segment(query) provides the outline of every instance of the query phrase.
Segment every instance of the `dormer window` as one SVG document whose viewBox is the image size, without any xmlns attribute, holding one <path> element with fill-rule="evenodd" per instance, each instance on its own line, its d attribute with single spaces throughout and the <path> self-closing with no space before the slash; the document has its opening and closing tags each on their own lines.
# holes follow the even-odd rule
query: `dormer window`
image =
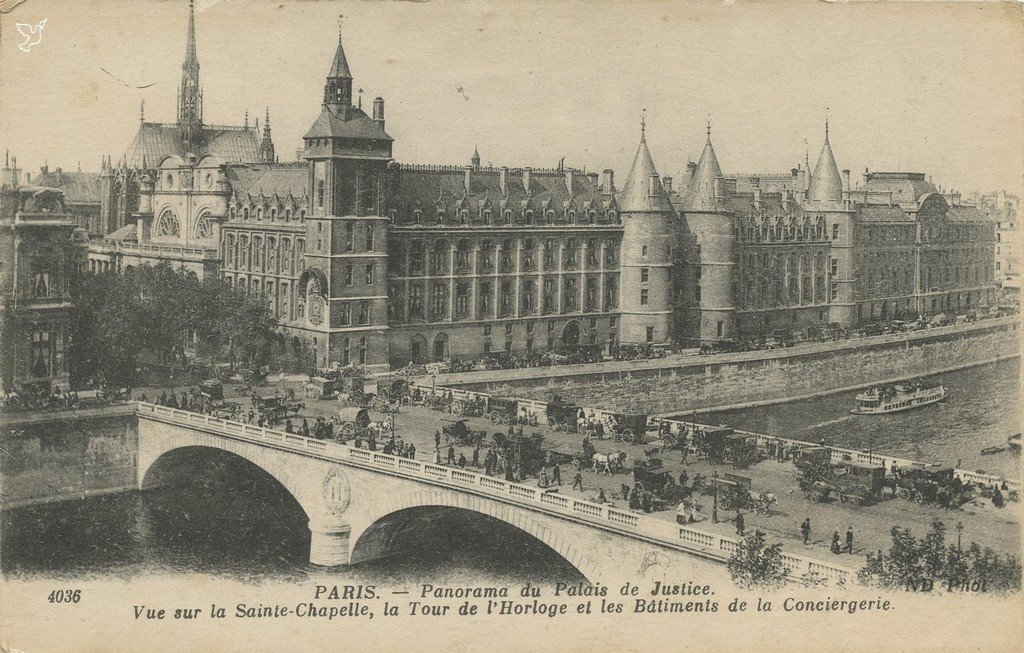
<svg viewBox="0 0 1024 653">
<path fill-rule="evenodd" d="M 262 207 L 257 209 L 256 218 L 258 220 L 262 220 L 263 215 L 263 211 Z"/>
<path fill-rule="evenodd" d="M 492 211 L 489 209 L 484 209 L 483 214 L 483 219 L 486 223 L 490 223 L 490 222 L 492 218 Z"/>
<path fill-rule="evenodd" d="M 545 212 L 545 219 L 548 224 L 550 224 L 554 222 L 554 210 L 550 209 Z"/>
<path fill-rule="evenodd" d="M 291 219 L 292 215 L 292 210 L 290 209 L 286 209 L 285 212 L 285 221 L 289 221 Z"/>
<path fill-rule="evenodd" d="M 422 220 L 422 211 L 418 209 L 413 211 L 413 223 L 417 225 L 421 224 Z"/>
<path fill-rule="evenodd" d="M 525 211 L 525 221 L 527 225 L 532 225 L 534 221 L 534 212 L 531 208 L 530 210 Z"/>
<path fill-rule="evenodd" d="M 612 223 L 618 222 L 617 221 L 617 214 L 614 210 L 610 210 L 609 212 L 608 210 L 608 221 Z"/>
<path fill-rule="evenodd" d="M 576 214 L 575 210 L 569 210 L 568 212 L 567 210 L 568 221 L 573 222 L 574 222 L 576 218 Z"/>
<path fill-rule="evenodd" d="M 463 225 L 467 224 L 469 215 L 469 211 L 466 209 L 461 209 L 459 212 L 459 224 Z"/>
<path fill-rule="evenodd" d="M 246 207 L 243 210 L 243 221 L 248 221 L 249 219 L 249 209 L 250 208 Z"/>
<path fill-rule="evenodd" d="M 503 212 L 503 221 L 504 225 L 511 225 L 512 221 L 512 211 L 508 209 Z"/>
<path fill-rule="evenodd" d="M 588 212 L 588 221 L 592 223 L 596 221 L 597 213 L 596 211 L 592 210 Z"/>
<path fill-rule="evenodd" d="M 271 220 L 276 220 L 277 216 L 277 209 L 275 208 L 276 209 L 271 209 L 271 211 L 270 216 Z"/>
</svg>

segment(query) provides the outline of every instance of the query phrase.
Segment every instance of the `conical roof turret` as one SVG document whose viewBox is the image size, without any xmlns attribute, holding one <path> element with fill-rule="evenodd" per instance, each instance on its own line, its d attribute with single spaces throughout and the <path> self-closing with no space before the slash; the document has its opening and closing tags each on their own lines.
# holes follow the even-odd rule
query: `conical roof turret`
<svg viewBox="0 0 1024 653">
<path fill-rule="evenodd" d="M 343 46 L 341 30 L 339 26 L 338 40 L 337 49 L 333 60 L 331 69 L 327 78 L 351 78 L 352 76 L 347 61 Z"/>
<path fill-rule="evenodd" d="M 809 200 L 821 202 L 838 202 L 842 200 L 843 182 L 829 142 L 829 125 L 826 119 L 824 144 L 811 178 L 807 196 Z"/>
<path fill-rule="evenodd" d="M 684 210 L 699 211 L 714 211 L 717 207 L 715 189 L 715 179 L 724 176 L 713 148 L 710 137 L 711 129 L 709 121 L 707 128 L 707 136 L 705 144 L 692 179 L 690 181 L 684 203 Z"/>
<path fill-rule="evenodd" d="M 645 139 L 645 127 L 642 126 L 641 139 L 632 166 L 621 191 L 618 204 L 620 212 L 673 212 L 672 205 L 662 185 Z"/>
</svg>

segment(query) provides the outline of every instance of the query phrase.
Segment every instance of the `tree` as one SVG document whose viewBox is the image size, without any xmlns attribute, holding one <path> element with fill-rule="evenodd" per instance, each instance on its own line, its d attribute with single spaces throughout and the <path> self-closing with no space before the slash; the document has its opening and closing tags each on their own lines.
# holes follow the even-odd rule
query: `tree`
<svg viewBox="0 0 1024 653">
<path fill-rule="evenodd" d="M 784 585 L 786 572 L 781 553 L 781 544 L 767 545 L 764 532 L 756 530 L 741 541 L 738 549 L 728 560 L 727 566 L 734 583 L 743 588 L 777 589 Z"/>
<path fill-rule="evenodd" d="M 865 585 L 897 589 L 913 589 L 923 581 L 931 581 L 939 588 L 955 589 L 967 584 L 975 583 L 984 584 L 986 591 L 1018 591 L 1021 586 L 1021 567 L 1019 559 L 1011 555 L 1001 557 L 988 547 L 983 548 L 973 541 L 966 550 L 945 542 L 945 525 L 937 519 L 932 522 L 931 531 L 919 540 L 909 530 L 894 526 L 891 531 L 892 545 L 887 553 L 868 554 L 865 565 L 858 572 L 859 581 Z"/>
</svg>

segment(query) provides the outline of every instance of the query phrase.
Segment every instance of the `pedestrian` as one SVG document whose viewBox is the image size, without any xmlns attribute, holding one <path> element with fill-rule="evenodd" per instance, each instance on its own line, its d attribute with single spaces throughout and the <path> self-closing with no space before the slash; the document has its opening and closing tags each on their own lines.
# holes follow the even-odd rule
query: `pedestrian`
<svg viewBox="0 0 1024 653">
<path fill-rule="evenodd" d="M 689 480 L 687 472 L 684 469 L 679 476 L 679 486 L 686 486 Z"/>
<path fill-rule="evenodd" d="M 853 553 L 853 535 L 852 526 L 849 526 L 847 531 L 845 535 L 845 552 L 851 554 Z"/>
<path fill-rule="evenodd" d="M 355 440 L 354 444 L 355 448 L 360 449 L 362 448 L 362 436 L 361 434 L 357 434 L 355 438 Z"/>
<path fill-rule="evenodd" d="M 325 437 L 330 440 L 334 438 L 334 421 L 327 421 L 325 428 Z"/>
<path fill-rule="evenodd" d="M 160 396 L 159 399 L 159 404 L 162 405 L 166 406 L 167 404 L 167 395 L 166 391 L 163 391 Z"/>
<path fill-rule="evenodd" d="M 560 487 L 562 484 L 561 474 L 559 464 L 555 463 L 552 470 L 552 483 L 557 483 Z"/>
<path fill-rule="evenodd" d="M 736 534 L 742 537 L 745 535 L 745 523 L 743 515 L 741 511 L 738 511 L 734 519 L 736 526 Z"/>
<path fill-rule="evenodd" d="M 441 463 L 441 458 L 440 449 L 435 449 L 434 458 L 434 464 L 436 465 L 440 465 Z"/>
<path fill-rule="evenodd" d="M 777 462 L 784 462 L 784 446 L 780 438 L 776 438 L 776 446 Z"/>
<path fill-rule="evenodd" d="M 478 443 L 474 448 L 472 456 L 472 466 L 476 468 L 480 467 L 480 446 Z"/>
<path fill-rule="evenodd" d="M 466 456 L 465 456 L 463 452 L 459 457 L 458 464 L 460 468 L 465 469 L 467 462 Z"/>
<path fill-rule="evenodd" d="M 622 483 L 620 489 L 620 494 L 621 498 L 625 501 L 629 501 L 630 487 L 628 484 Z"/>
<path fill-rule="evenodd" d="M 484 463 L 485 467 L 485 473 L 488 477 L 492 475 L 493 462 L 492 464 L 492 454 L 490 451 L 485 457 Z"/>
<path fill-rule="evenodd" d="M 1005 504 L 1003 495 L 1000 489 L 997 487 L 994 491 L 991 500 L 994 507 L 998 508 L 1002 508 Z"/>
<path fill-rule="evenodd" d="M 837 554 L 841 553 L 840 536 L 838 531 L 834 531 L 831 542 L 830 549 L 833 554 Z"/>
<path fill-rule="evenodd" d="M 410 443 L 407 451 L 407 455 L 409 459 L 415 459 L 416 453 L 416 448 L 414 443 Z"/>
<path fill-rule="evenodd" d="M 376 436 L 371 432 L 368 437 L 368 449 L 371 451 L 376 451 L 377 449 Z"/>
<path fill-rule="evenodd" d="M 438 429 L 435 433 L 434 439 L 435 443 L 435 447 L 438 448 L 440 447 L 441 435 L 440 431 Z"/>
<path fill-rule="evenodd" d="M 286 421 L 285 430 L 286 433 L 290 434 L 294 432 L 293 425 L 291 419 L 287 419 Z"/>
<path fill-rule="evenodd" d="M 809 516 L 803 522 L 800 527 L 803 539 L 803 544 L 806 545 L 808 544 L 811 531 L 811 526 Z"/>
<path fill-rule="evenodd" d="M 455 463 L 455 452 L 454 448 L 451 444 L 448 449 L 447 458 L 447 464 L 452 465 Z"/>
<path fill-rule="evenodd" d="M 688 443 L 684 440 L 681 449 L 681 462 L 685 465 L 687 462 L 688 455 L 689 451 Z"/>
<path fill-rule="evenodd" d="M 309 437 L 310 433 L 308 422 L 304 417 L 302 423 L 300 430 L 300 434 L 304 437 Z"/>
<path fill-rule="evenodd" d="M 542 469 L 541 475 L 539 479 L 538 484 L 540 487 L 545 488 L 549 486 L 550 484 L 549 478 L 546 469 Z"/>
<path fill-rule="evenodd" d="M 582 475 L 581 471 L 577 470 L 574 477 L 573 482 L 572 489 L 576 489 L 578 487 L 580 491 L 583 491 L 583 484 Z"/>
</svg>

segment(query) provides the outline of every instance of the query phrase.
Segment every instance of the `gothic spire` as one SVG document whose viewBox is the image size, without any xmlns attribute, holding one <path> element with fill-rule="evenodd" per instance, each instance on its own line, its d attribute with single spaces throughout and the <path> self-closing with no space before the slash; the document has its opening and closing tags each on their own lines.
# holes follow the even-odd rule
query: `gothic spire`
<svg viewBox="0 0 1024 653">
<path fill-rule="evenodd" d="M 808 191 L 808 200 L 824 202 L 841 201 L 843 186 L 842 179 L 829 142 L 829 126 L 828 121 L 826 117 L 824 143 L 812 176 Z"/>
<path fill-rule="evenodd" d="M 715 179 L 724 176 L 711 142 L 711 125 L 709 117 L 706 128 L 707 134 L 705 145 L 690 183 L 684 204 L 684 210 L 699 211 L 713 211 L 717 208 L 715 186 Z"/>
<path fill-rule="evenodd" d="M 269 107 L 266 108 L 265 119 L 259 151 L 260 160 L 267 163 L 273 163 L 275 160 L 275 149 L 272 141 L 269 112 Z"/>
<path fill-rule="evenodd" d="M 189 0 L 189 14 L 185 56 L 182 66 L 182 78 L 179 92 L 178 123 L 182 133 L 184 141 L 191 147 L 195 147 L 198 143 L 202 128 L 202 93 L 199 77 L 199 65 L 196 48 L 194 0 Z"/>
<path fill-rule="evenodd" d="M 327 76 L 324 91 L 324 98 L 323 105 L 333 110 L 335 114 L 343 120 L 348 120 L 352 110 L 352 76 L 348 65 L 343 46 L 341 29 L 339 24 L 338 42 L 336 51 L 330 71 Z"/>
<path fill-rule="evenodd" d="M 631 168 L 621 192 L 619 200 L 620 212 L 663 212 L 672 211 L 672 206 L 662 184 L 646 142 L 645 131 L 646 131 L 645 118 L 641 122 L 641 139 Z"/>
</svg>

